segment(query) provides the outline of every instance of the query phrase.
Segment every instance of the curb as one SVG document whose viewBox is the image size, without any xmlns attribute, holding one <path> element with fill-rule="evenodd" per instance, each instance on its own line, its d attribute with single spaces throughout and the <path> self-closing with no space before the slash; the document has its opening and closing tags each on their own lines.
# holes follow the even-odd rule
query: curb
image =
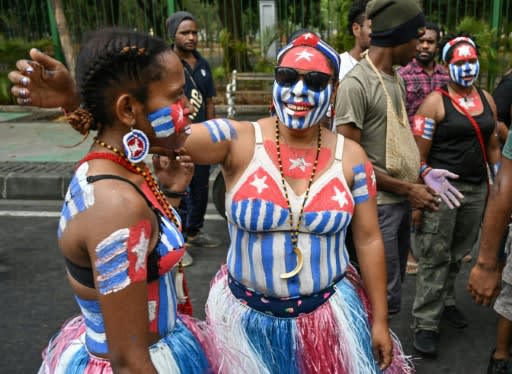
<svg viewBox="0 0 512 374">
<path fill-rule="evenodd" d="M 38 200 L 60 200 L 64 198 L 68 186 L 70 182 L 75 163 L 71 162 L 0 162 L 0 177 L 1 199 Z"/>
</svg>

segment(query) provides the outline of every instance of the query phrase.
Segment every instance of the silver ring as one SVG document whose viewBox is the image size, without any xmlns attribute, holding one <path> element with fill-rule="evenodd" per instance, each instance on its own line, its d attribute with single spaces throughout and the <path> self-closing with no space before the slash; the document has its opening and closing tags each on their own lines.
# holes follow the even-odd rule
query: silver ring
<svg viewBox="0 0 512 374">
<path fill-rule="evenodd" d="M 18 93 L 19 97 L 24 98 L 28 97 L 27 96 L 27 92 L 26 89 L 22 88 L 18 90 Z"/>
<path fill-rule="evenodd" d="M 27 77 L 22 77 L 20 80 L 20 84 L 24 86 L 27 86 L 30 82 L 29 78 Z"/>
<path fill-rule="evenodd" d="M 22 104 L 24 105 L 29 104 L 31 103 L 31 99 L 29 98 L 25 98 L 21 99 Z"/>
<path fill-rule="evenodd" d="M 174 158 L 178 161 L 182 160 L 181 159 L 181 155 L 180 157 L 179 155 Z"/>
</svg>

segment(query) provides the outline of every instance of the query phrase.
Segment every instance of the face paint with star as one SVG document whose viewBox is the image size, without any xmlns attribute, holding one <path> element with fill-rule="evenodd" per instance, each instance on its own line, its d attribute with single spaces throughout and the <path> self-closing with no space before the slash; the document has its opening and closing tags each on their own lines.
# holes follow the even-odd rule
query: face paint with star
<svg viewBox="0 0 512 374">
<path fill-rule="evenodd" d="M 319 123 L 328 110 L 333 89 L 332 82 L 329 82 L 323 90 L 315 91 L 308 87 L 302 76 L 294 83 L 288 86 L 274 82 L 273 89 L 273 102 L 276 113 L 280 121 L 286 126 L 293 129 L 303 129 L 311 127 Z M 332 70 L 325 55 L 313 47 L 305 46 L 298 46 L 288 50 L 283 57 L 279 66 L 292 68 L 304 73 L 314 71 L 332 75 Z"/>
<path fill-rule="evenodd" d="M 190 113 L 181 100 L 180 100 L 168 106 L 164 107 L 153 112 L 148 115 L 148 119 L 155 132 L 156 138 L 165 138 L 175 133 L 179 133 L 182 131 L 189 131 L 190 128 L 189 123 L 190 122 L 187 116 Z"/>
<path fill-rule="evenodd" d="M 463 43 L 454 48 L 453 56 L 449 63 L 449 71 L 451 80 L 459 85 L 463 87 L 470 87 L 477 79 L 479 74 L 480 64 L 479 66 L 478 56 L 475 48 L 469 44 Z"/>
</svg>

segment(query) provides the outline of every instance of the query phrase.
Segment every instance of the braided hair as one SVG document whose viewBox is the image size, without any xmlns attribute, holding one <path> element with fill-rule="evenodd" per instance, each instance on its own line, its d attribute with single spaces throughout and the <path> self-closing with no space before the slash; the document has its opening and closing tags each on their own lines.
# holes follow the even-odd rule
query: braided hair
<svg viewBox="0 0 512 374">
<path fill-rule="evenodd" d="M 81 49 L 77 59 L 76 76 L 78 89 L 82 104 L 80 109 L 72 113 L 68 117 L 69 122 L 76 130 L 85 135 L 91 130 L 101 131 L 101 127 L 108 126 L 113 122 L 114 116 L 112 109 L 116 97 L 115 93 L 121 89 L 127 91 L 142 103 L 146 102 L 149 84 L 161 79 L 163 68 L 158 57 L 164 52 L 170 51 L 170 47 L 161 39 L 153 37 L 144 33 L 116 28 L 109 28 L 96 31 L 90 35 Z"/>
</svg>

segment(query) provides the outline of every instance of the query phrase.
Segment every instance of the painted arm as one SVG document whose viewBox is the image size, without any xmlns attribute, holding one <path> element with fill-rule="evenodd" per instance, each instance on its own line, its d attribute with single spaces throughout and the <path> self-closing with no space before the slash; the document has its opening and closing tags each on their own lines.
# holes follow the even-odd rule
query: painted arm
<svg viewBox="0 0 512 374">
<path fill-rule="evenodd" d="M 374 355 L 381 369 L 388 367 L 392 360 L 392 343 L 388 326 L 387 292 L 386 288 L 387 278 L 384 251 L 384 246 L 378 223 L 376 200 L 376 185 L 371 164 L 362 148 L 353 142 L 346 142 L 344 154 L 344 173 L 351 183 L 355 206 L 352 224 L 355 246 L 363 280 L 373 309 L 372 340 Z"/>
<path fill-rule="evenodd" d="M 147 257 L 155 241 L 151 239 L 158 235 L 158 224 L 152 211 L 132 187 L 116 181 L 95 182 L 95 204 L 88 213 L 89 222 L 101 223 L 87 226 L 92 228 L 85 234 L 84 240 L 92 265 L 96 291 L 105 325 L 106 338 L 108 343 L 109 357 L 114 373 L 156 373 L 150 357 L 148 348 L 152 342 L 158 339 L 157 331 L 149 332 L 149 325 L 147 271 Z M 104 187 L 108 182 L 109 188 Z"/>
</svg>

